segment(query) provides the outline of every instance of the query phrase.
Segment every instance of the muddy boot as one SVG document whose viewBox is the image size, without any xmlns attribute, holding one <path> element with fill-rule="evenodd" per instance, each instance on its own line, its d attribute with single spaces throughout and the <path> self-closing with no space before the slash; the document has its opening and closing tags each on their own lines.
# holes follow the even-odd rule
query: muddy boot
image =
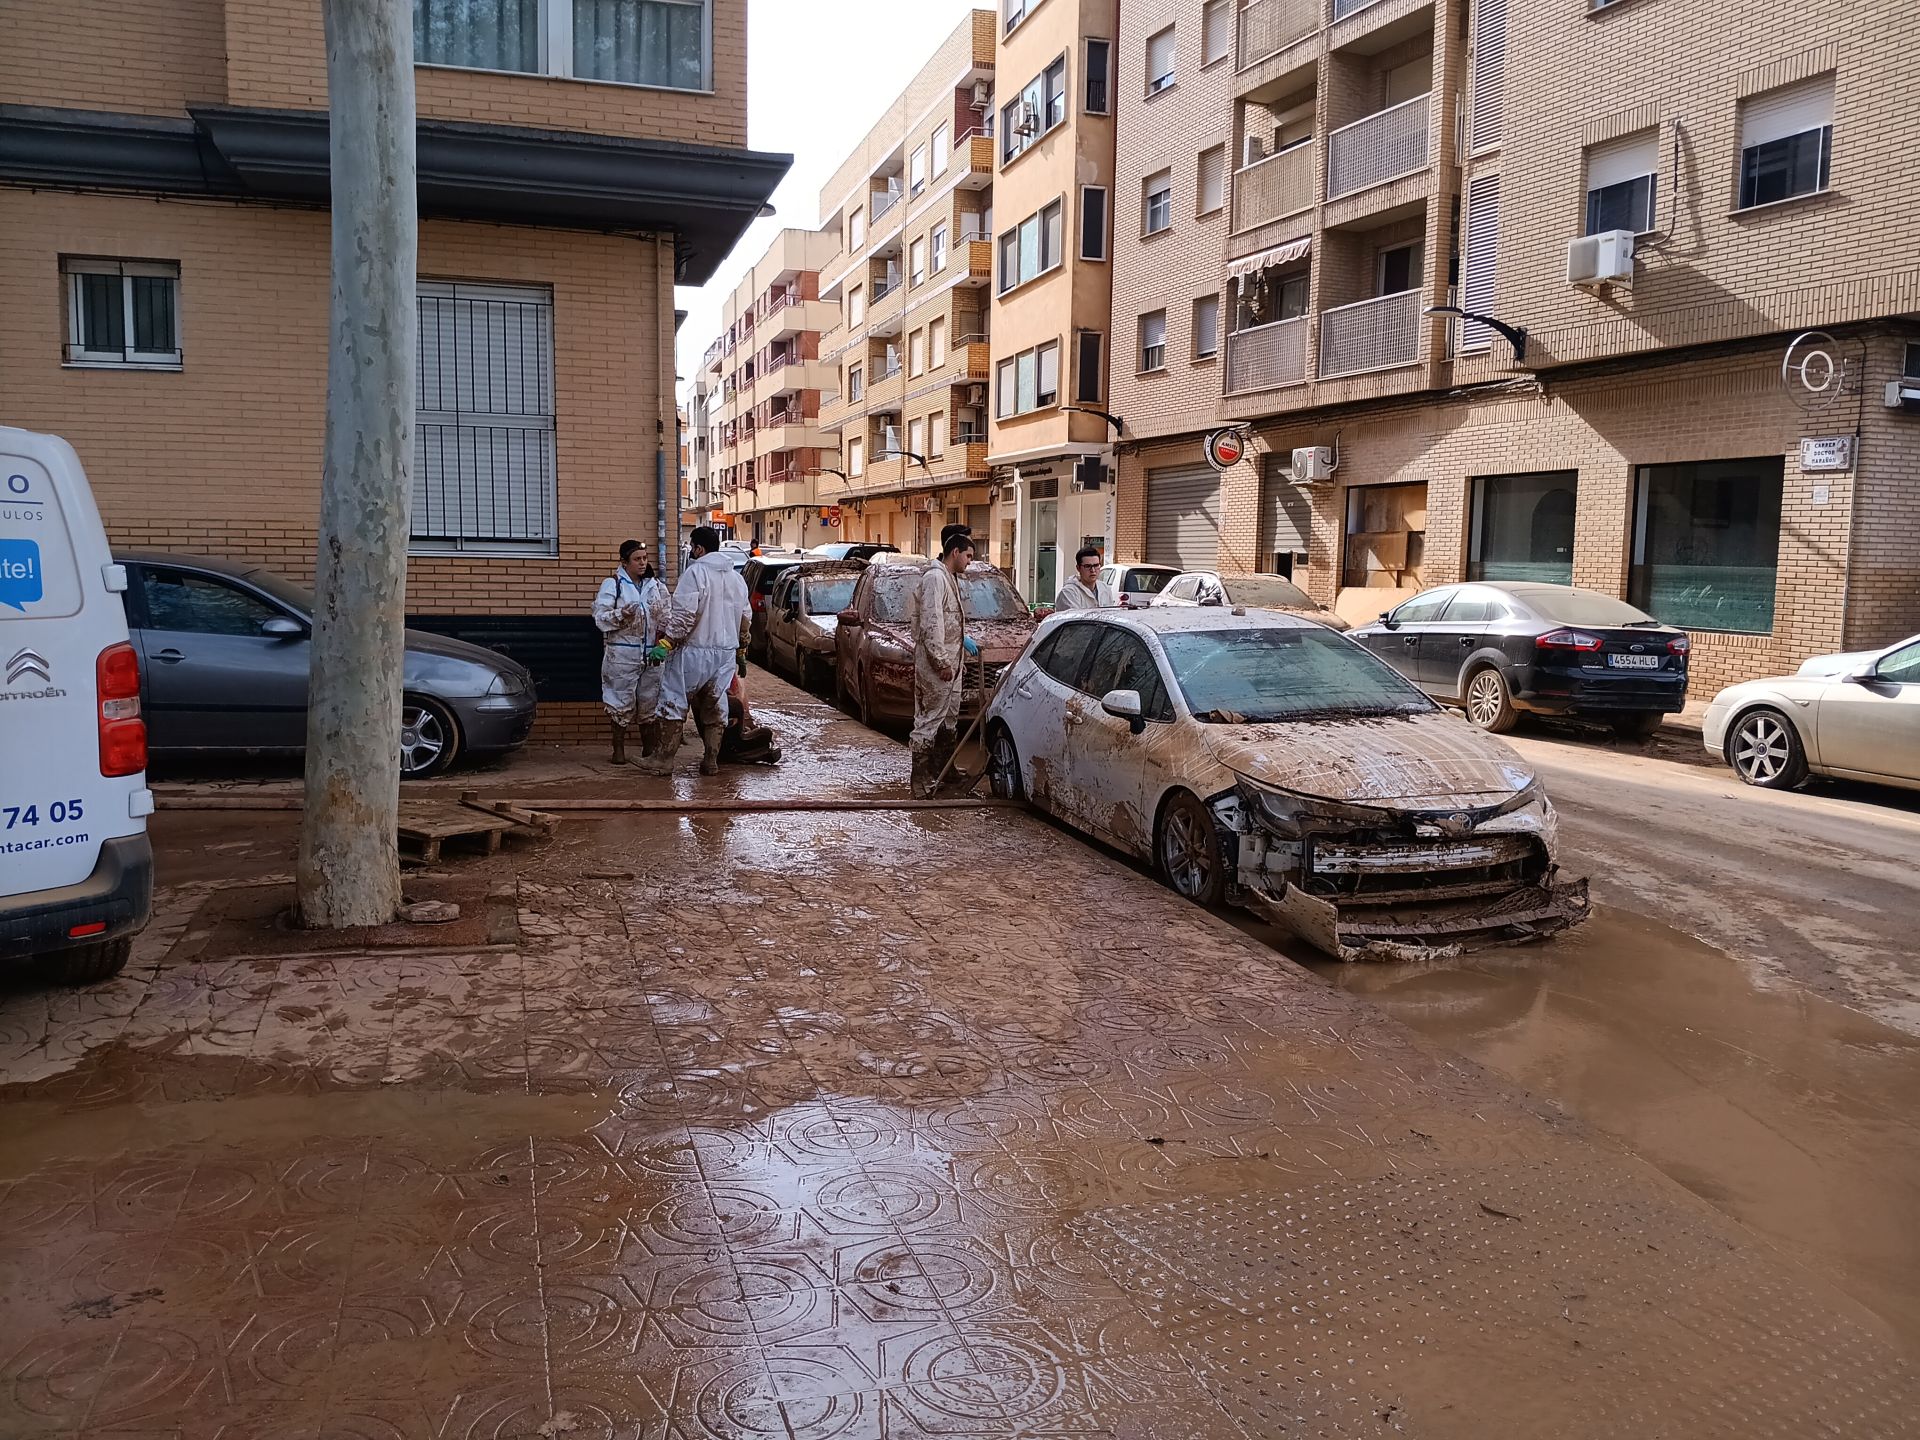
<svg viewBox="0 0 1920 1440">
<path fill-rule="evenodd" d="M 938 796 L 946 783 L 951 783 L 954 777 L 949 767 L 957 749 L 957 738 L 953 731 L 943 728 L 936 736 L 928 755 L 928 773 L 929 796 Z M 941 782 L 944 771 L 945 783 Z"/>
<path fill-rule="evenodd" d="M 936 772 L 931 765 L 932 751 L 913 748 L 911 752 L 910 795 L 915 799 L 931 799 L 933 792 L 933 780 Z"/>
<path fill-rule="evenodd" d="M 610 725 L 611 735 L 611 764 L 624 765 L 627 761 L 626 741 L 627 737 L 626 729 L 616 721 L 611 721 Z"/>
<path fill-rule="evenodd" d="M 660 724 L 657 720 L 650 720 L 642 723 L 639 728 L 639 735 L 642 760 L 649 759 L 658 751 Z"/>
<path fill-rule="evenodd" d="M 704 748 L 699 770 L 702 775 L 717 775 L 720 765 L 720 753 L 724 730 L 724 726 L 708 724 L 701 727 L 701 732 Z"/>
<path fill-rule="evenodd" d="M 640 763 L 640 767 L 646 774 L 665 777 L 672 774 L 680 746 L 685 721 L 677 720 L 658 721 L 654 751 Z"/>
</svg>

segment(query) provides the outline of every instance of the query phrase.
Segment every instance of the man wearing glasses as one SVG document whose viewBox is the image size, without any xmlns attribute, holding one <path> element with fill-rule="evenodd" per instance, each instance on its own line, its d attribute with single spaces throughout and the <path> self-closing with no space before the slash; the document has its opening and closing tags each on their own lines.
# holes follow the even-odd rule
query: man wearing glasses
<svg viewBox="0 0 1920 1440">
<path fill-rule="evenodd" d="M 1102 558 L 1098 548 L 1084 547 L 1076 554 L 1075 574 L 1060 588 L 1054 607 L 1057 611 L 1081 610 L 1103 608 L 1098 591 L 1098 579 L 1102 564 Z"/>
</svg>

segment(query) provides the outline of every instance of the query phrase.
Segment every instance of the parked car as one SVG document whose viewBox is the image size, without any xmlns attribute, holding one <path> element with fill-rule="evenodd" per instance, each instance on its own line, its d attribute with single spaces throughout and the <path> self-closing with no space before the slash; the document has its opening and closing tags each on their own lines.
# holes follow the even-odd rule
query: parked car
<svg viewBox="0 0 1920 1440">
<path fill-rule="evenodd" d="M 1097 583 L 1097 590 L 1103 604 L 1125 608 L 1145 606 L 1182 572 L 1171 566 L 1139 564 L 1108 564 L 1101 569 Z"/>
<path fill-rule="evenodd" d="M 1708 705 L 1703 720 L 1703 742 L 1708 752 L 1726 761 L 1745 783 L 1771 789 L 1792 789 L 1812 774 L 1920 789 L 1920 638 L 1919 634 L 1879 650 L 1835 654 L 1808 659 L 1794 676 L 1750 681 L 1722 689 Z"/>
<path fill-rule="evenodd" d="M 1626 602 L 1586 588 L 1537 582 L 1485 582 L 1438 586 L 1411 598 L 1351 635 L 1436 699 L 1462 707 L 1474 725 L 1496 735 L 1511 730 L 1521 712 L 1604 719 L 1623 737 L 1644 738 L 1656 731 L 1664 715 L 1682 710 L 1687 696 L 1689 636 Z"/>
<path fill-rule="evenodd" d="M 117 573 L 86 475 L 72 446 L 55 437 L 0 426 L 0 702 L 0 963 L 30 962 L 55 983 L 82 984 L 105 979 L 125 968 L 133 937 L 150 920 L 153 860 L 146 820 L 155 806 L 146 780 L 147 746 L 136 661 Z"/>
<path fill-rule="evenodd" d="M 1286 578 L 1265 574 L 1222 574 L 1210 571 L 1196 571 L 1177 574 L 1150 602 L 1152 606 L 1179 607 L 1206 606 L 1265 610 L 1302 615 L 1341 632 L 1349 628 L 1347 622 L 1317 602 Z"/>
<path fill-rule="evenodd" d="M 836 631 L 836 686 L 839 697 L 867 724 L 909 722 L 914 711 L 913 644 L 910 628 L 915 591 L 932 560 L 890 558 L 869 564 L 856 583 L 851 603 L 839 616 Z M 962 716 L 971 719 L 982 702 L 981 683 L 989 690 L 1025 647 L 1037 622 L 1003 571 L 976 560 L 959 579 L 968 632 L 981 649 L 980 665 L 969 662 Z"/>
<path fill-rule="evenodd" d="M 817 688 L 829 682 L 835 667 L 835 645 L 839 613 L 851 606 L 855 585 L 866 564 L 855 561 L 811 561 L 785 569 L 776 581 L 766 607 L 766 641 L 768 664 L 807 687 Z"/>
<path fill-rule="evenodd" d="M 1076 828 L 1153 862 L 1172 889 L 1201 904 L 1240 904 L 1341 958 L 1403 958 L 1463 943 L 1538 939 L 1587 918 L 1586 884 L 1557 873 L 1555 812 L 1529 766 L 1507 744 L 1473 730 L 1350 639 L 1307 617 L 1265 611 L 1154 607 L 1060 614 L 1045 621 L 986 712 L 990 773 L 996 795 L 1028 799 Z"/>
<path fill-rule="evenodd" d="M 299 752 L 305 745 L 312 593 L 252 564 L 185 555 L 141 552 L 117 555 L 129 573 L 128 608 L 151 747 L 156 755 Z M 458 758 L 497 755 L 523 744 L 532 726 L 536 702 L 530 672 L 506 656 L 467 642 L 409 629 L 405 632 L 404 689 L 400 759 L 402 778 L 422 778 L 443 772 Z"/>
<path fill-rule="evenodd" d="M 805 552 L 765 552 L 748 559 L 739 570 L 748 590 L 750 605 L 750 625 L 749 658 L 764 661 L 766 654 L 767 618 L 767 600 L 779 576 L 792 567 L 806 562 L 809 558 Z"/>
<path fill-rule="evenodd" d="M 897 546 L 882 542 L 833 542 L 813 547 L 808 553 L 812 558 L 838 560 L 869 560 L 879 553 L 900 553 Z"/>
</svg>

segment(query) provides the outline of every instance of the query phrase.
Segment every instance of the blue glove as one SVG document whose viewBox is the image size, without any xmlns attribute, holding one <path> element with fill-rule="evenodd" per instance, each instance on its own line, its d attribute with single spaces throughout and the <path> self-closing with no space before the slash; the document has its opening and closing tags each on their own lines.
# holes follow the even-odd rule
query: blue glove
<svg viewBox="0 0 1920 1440">
<path fill-rule="evenodd" d="M 981 652 L 977 642 L 970 636 L 964 636 L 963 641 L 963 647 L 966 654 L 969 658 L 978 658 Z"/>
</svg>

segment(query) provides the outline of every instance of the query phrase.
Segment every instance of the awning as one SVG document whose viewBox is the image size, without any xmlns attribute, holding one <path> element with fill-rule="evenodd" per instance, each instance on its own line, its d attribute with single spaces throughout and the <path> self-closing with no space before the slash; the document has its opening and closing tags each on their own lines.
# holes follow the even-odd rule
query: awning
<svg viewBox="0 0 1920 1440">
<path fill-rule="evenodd" d="M 1294 262 L 1309 254 L 1311 246 L 1311 236 L 1290 241 L 1246 257 L 1230 261 L 1228 265 L 1229 278 L 1240 278 L 1265 269 L 1274 268 Z"/>
</svg>

